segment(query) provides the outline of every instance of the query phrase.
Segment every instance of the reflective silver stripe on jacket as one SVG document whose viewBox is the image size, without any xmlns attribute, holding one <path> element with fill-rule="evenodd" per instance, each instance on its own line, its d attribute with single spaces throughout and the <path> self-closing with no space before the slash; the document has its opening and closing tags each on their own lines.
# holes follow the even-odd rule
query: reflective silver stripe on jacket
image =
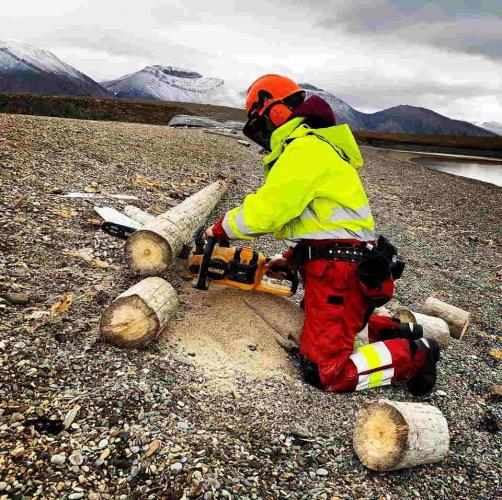
<svg viewBox="0 0 502 500">
<path fill-rule="evenodd" d="M 372 213 L 369 204 L 367 204 L 357 209 L 352 209 L 344 207 L 336 208 L 333 211 L 333 213 L 329 220 L 331 222 L 362 219 L 367 219 L 371 217 Z"/>
<path fill-rule="evenodd" d="M 234 217 L 234 222 L 237 228 L 242 234 L 247 235 L 251 235 L 252 233 L 249 228 L 244 222 L 243 209 L 244 208 L 240 207 L 238 212 L 237 213 Z"/>
<path fill-rule="evenodd" d="M 303 239 L 311 239 L 315 240 L 330 239 L 352 239 L 360 241 L 373 241 L 375 238 L 375 233 L 371 230 L 362 229 L 355 231 L 341 227 L 340 229 L 322 230 L 316 232 L 299 235 L 291 238 L 292 241 L 299 241 Z"/>
</svg>

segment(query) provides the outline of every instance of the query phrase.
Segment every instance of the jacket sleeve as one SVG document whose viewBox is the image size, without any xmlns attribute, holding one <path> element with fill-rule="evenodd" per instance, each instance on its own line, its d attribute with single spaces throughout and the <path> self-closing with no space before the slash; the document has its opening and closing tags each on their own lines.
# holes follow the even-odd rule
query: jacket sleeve
<svg viewBox="0 0 502 500">
<path fill-rule="evenodd" d="M 299 216 L 316 195 L 315 187 L 318 183 L 324 169 L 316 159 L 316 148 L 311 148 L 313 138 L 296 138 L 284 151 L 272 168 L 265 183 L 256 193 L 248 195 L 241 205 L 226 213 L 222 222 L 223 229 L 230 239 L 250 239 L 266 233 L 275 232 L 291 220 Z"/>
</svg>

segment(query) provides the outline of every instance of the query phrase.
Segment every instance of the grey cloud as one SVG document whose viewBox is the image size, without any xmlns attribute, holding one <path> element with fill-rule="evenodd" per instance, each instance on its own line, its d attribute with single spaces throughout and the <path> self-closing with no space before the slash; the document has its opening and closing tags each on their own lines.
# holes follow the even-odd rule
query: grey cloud
<svg viewBox="0 0 502 500">
<path fill-rule="evenodd" d="M 502 59 L 502 2 L 495 0 L 440 0 L 433 2 L 418 2 L 414 0 L 353 0 L 349 2 L 340 0 L 310 0 L 305 3 L 293 0 L 299 7 L 303 5 L 308 7 L 317 19 L 316 25 L 328 30 L 336 29 L 363 36 L 392 38 L 405 43 L 415 43 L 432 46 L 457 52 L 481 55 L 494 59 Z M 291 2 L 284 0 L 284 4 Z"/>
</svg>

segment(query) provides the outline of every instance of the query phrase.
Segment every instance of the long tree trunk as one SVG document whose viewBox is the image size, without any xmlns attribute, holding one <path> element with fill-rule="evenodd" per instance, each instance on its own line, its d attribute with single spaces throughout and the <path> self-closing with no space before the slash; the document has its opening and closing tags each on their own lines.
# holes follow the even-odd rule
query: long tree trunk
<svg viewBox="0 0 502 500">
<path fill-rule="evenodd" d="M 137 207 L 132 205 L 126 205 L 124 208 L 124 213 L 132 219 L 137 222 L 144 225 L 155 220 L 155 216 L 148 213 L 148 212 L 144 211 Z"/>
<path fill-rule="evenodd" d="M 397 311 L 395 317 L 402 322 L 414 323 L 423 326 L 424 337 L 436 340 L 441 348 L 446 348 L 451 342 L 450 330 L 448 324 L 443 319 L 418 313 L 404 308 Z"/>
<path fill-rule="evenodd" d="M 446 321 L 450 328 L 451 336 L 457 339 L 462 339 L 462 338 L 466 332 L 471 320 L 471 313 L 454 306 L 441 301 L 433 297 L 428 297 L 424 304 L 424 313 L 431 316 L 435 316 L 441 318 Z"/>
<path fill-rule="evenodd" d="M 367 403 L 359 412 L 356 421 L 353 441 L 356 453 L 361 463 L 370 469 L 380 471 L 387 471 L 407 468 L 422 464 L 434 463 L 443 459 L 447 454 L 449 447 L 449 432 L 447 422 L 439 409 L 430 405 L 418 403 L 408 403 L 396 402 L 382 399 L 376 402 Z"/>
<path fill-rule="evenodd" d="M 174 315 L 179 305 L 177 293 L 169 283 L 160 277 L 149 277 L 136 284 L 120 295 L 103 313 L 100 324 L 101 335 L 105 341 L 120 347 L 135 347 L 144 345 L 155 339 Z"/>
<path fill-rule="evenodd" d="M 184 243 L 190 241 L 197 229 L 202 226 L 210 213 L 227 190 L 227 184 L 222 181 L 217 181 L 186 199 L 178 205 L 145 224 L 142 228 L 131 235 L 125 246 L 125 259 L 132 270 L 142 275 L 154 276 L 163 273 L 171 264 L 180 251 Z"/>
</svg>

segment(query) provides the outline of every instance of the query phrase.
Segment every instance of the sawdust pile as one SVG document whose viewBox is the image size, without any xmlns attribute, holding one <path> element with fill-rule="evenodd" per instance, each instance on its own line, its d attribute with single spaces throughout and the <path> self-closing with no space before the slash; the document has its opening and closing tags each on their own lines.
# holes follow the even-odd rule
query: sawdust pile
<svg viewBox="0 0 502 500">
<path fill-rule="evenodd" d="M 172 324 L 161 340 L 161 348 L 166 352 L 180 354 L 190 360 L 210 378 L 221 383 L 226 380 L 231 384 L 241 377 L 264 378 L 272 376 L 297 376 L 289 355 L 283 346 L 287 344 L 294 345 L 297 341 L 303 322 L 303 313 L 300 308 L 284 298 L 261 293 L 245 292 L 221 286 L 213 286 L 206 292 L 194 290 L 188 283 L 182 295 L 182 299 L 186 306 L 182 316 Z"/>
</svg>

